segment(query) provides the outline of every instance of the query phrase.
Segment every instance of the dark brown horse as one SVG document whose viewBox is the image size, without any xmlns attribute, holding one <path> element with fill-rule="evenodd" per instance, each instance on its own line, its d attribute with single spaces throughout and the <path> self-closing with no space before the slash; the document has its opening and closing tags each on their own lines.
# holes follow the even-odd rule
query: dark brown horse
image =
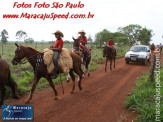
<svg viewBox="0 0 163 122">
<path fill-rule="evenodd" d="M 105 46 L 103 50 L 103 57 L 106 57 L 105 68 L 105 73 L 107 70 L 107 63 L 109 59 L 110 61 L 110 71 L 112 71 L 112 60 L 114 60 L 114 69 L 115 67 L 115 61 L 116 55 L 116 51 L 114 47 Z"/>
<path fill-rule="evenodd" d="M 83 71 L 85 71 L 85 67 L 88 73 L 88 77 L 90 75 L 89 71 L 91 58 L 91 52 L 88 51 L 88 56 L 86 61 L 84 65 L 84 61 L 83 63 L 85 56 L 84 58 L 85 54 L 84 56 L 84 51 L 80 49 L 80 40 L 78 39 L 73 38 L 74 42 L 73 43 L 73 49 L 71 49 L 75 52 L 80 52 L 80 54 L 83 66 Z M 89 50 L 90 50 L 90 49 L 89 48 Z"/>
<path fill-rule="evenodd" d="M 12 91 L 12 98 L 17 99 L 18 99 L 17 95 L 16 94 L 18 90 L 16 82 L 11 78 L 11 76 L 10 69 L 8 64 L 5 60 L 0 57 L 0 71 L 1 69 L 0 74 L 0 83 L 1 97 L 0 106 L 3 105 L 4 100 L 5 96 L 5 89 L 6 91 L 5 86 L 6 86 L 10 87 Z"/>
<path fill-rule="evenodd" d="M 15 65 L 19 63 L 20 63 L 23 58 L 26 58 L 31 65 L 32 65 L 34 72 L 34 79 L 31 91 L 28 97 L 25 102 L 25 103 L 29 103 L 29 102 L 32 98 L 32 96 L 36 86 L 40 79 L 42 77 L 46 78 L 54 92 L 55 96 L 55 100 L 57 99 L 58 93 L 56 90 L 51 78 L 51 74 L 48 74 L 47 71 L 47 67 L 44 63 L 43 61 L 43 57 L 44 53 L 38 51 L 30 47 L 26 47 L 21 45 L 15 44 L 17 47 L 16 51 L 15 52 L 15 57 L 13 59 L 12 63 Z M 75 88 L 75 77 L 73 73 L 73 71 L 79 75 L 80 76 L 79 83 L 78 85 L 80 90 L 82 89 L 81 84 L 82 75 L 83 75 L 80 69 L 81 64 L 79 63 L 80 61 L 72 52 L 71 54 L 73 61 L 73 69 L 71 69 L 69 73 L 73 81 L 73 87 L 71 92 L 72 94 Z"/>
</svg>

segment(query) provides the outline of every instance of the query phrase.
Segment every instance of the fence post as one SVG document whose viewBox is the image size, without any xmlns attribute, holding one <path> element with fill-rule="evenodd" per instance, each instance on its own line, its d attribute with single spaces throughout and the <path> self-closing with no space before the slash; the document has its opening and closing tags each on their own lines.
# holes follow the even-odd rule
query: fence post
<svg viewBox="0 0 163 122">
<path fill-rule="evenodd" d="M 152 59 L 151 67 L 150 70 L 149 81 L 154 82 L 154 73 L 156 60 L 156 56 L 154 55 Z"/>
</svg>

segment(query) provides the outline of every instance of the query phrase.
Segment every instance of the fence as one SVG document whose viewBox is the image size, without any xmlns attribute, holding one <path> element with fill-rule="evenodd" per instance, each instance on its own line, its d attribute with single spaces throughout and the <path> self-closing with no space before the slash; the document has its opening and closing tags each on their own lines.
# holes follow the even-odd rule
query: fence
<svg viewBox="0 0 163 122">
<path fill-rule="evenodd" d="M 153 55 L 151 64 L 150 69 L 149 77 L 149 81 L 154 82 L 154 74 L 156 63 L 156 55 Z M 160 50 L 158 55 L 161 55 L 159 56 L 160 58 L 160 62 L 161 60 L 162 54 L 162 50 Z"/>
</svg>

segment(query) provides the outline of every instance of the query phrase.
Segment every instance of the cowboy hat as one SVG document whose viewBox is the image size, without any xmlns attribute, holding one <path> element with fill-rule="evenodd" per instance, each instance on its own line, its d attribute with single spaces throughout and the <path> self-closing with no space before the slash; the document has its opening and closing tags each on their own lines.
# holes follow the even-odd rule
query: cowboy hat
<svg viewBox="0 0 163 122">
<path fill-rule="evenodd" d="M 54 33 L 52 34 L 58 35 L 62 37 L 64 37 L 63 33 L 60 31 L 58 30 Z"/>
<path fill-rule="evenodd" d="M 82 30 L 78 32 L 79 34 L 82 33 L 87 34 L 83 31 L 85 30 Z"/>
</svg>

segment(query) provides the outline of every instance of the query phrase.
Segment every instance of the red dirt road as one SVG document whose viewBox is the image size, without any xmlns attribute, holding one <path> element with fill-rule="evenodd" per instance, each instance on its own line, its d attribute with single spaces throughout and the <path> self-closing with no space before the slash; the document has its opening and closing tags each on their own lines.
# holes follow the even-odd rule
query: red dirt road
<svg viewBox="0 0 163 122">
<path fill-rule="evenodd" d="M 72 86 L 72 82 L 68 83 L 64 83 L 65 94 L 63 96 L 60 85 L 57 85 L 56 88 L 59 93 L 59 100 L 53 100 L 54 94 L 51 88 L 46 89 L 42 90 L 36 94 L 36 92 L 33 96 L 33 98 L 30 103 L 34 106 L 34 122 L 132 122 L 136 118 L 136 114 L 130 111 L 127 111 L 124 107 L 125 98 L 131 91 L 135 86 L 135 80 L 144 72 L 148 71 L 149 66 L 144 66 L 141 64 L 136 63 L 127 65 L 125 62 L 124 58 L 116 60 L 116 67 L 111 73 L 109 70 L 109 65 L 107 73 L 104 72 L 104 64 L 98 69 L 92 72 L 90 77 L 86 76 L 82 81 L 83 90 L 79 91 L 76 81 L 76 87 L 74 95 L 70 93 Z M 11 104 L 24 104 L 26 97 L 24 97 L 19 100 L 12 100 Z"/>
</svg>

